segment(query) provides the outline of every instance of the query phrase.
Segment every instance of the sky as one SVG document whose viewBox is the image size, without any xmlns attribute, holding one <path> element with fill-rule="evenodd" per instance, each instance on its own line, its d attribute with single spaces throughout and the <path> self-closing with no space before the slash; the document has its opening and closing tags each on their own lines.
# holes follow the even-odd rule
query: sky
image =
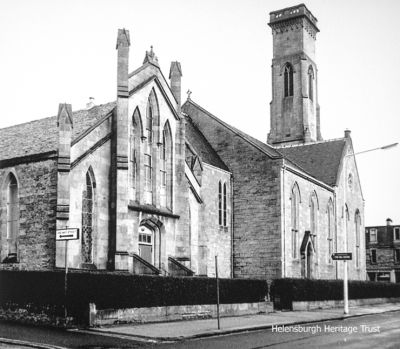
<svg viewBox="0 0 400 349">
<path fill-rule="evenodd" d="M 182 64 L 183 101 L 189 88 L 192 92 L 192 99 L 219 118 L 265 142 L 269 131 L 271 86 L 272 33 L 268 26 L 269 12 L 295 5 L 300 2 L 285 0 L 71 0 L 0 0 L 0 101 L 1 105 L 0 128 L 57 114 L 59 103 L 71 103 L 74 110 L 83 109 L 91 96 L 97 105 L 116 100 L 116 38 L 118 27 L 130 30 L 131 44 L 129 65 L 131 72 L 142 64 L 146 50 L 153 46 L 164 74 L 168 78 L 170 62 L 177 60 Z M 356 153 L 400 141 L 399 87 L 400 83 L 400 32 L 398 24 L 399 0 L 312 0 L 304 3 L 318 19 L 319 30 L 316 46 L 316 61 L 318 68 L 318 93 L 321 110 L 321 131 L 324 139 L 342 138 L 346 129 L 350 129 Z M 389 216 L 395 224 L 400 224 L 400 146 L 386 151 L 381 150 L 358 155 L 357 161 L 365 202 L 365 225 L 384 225 Z"/>
</svg>

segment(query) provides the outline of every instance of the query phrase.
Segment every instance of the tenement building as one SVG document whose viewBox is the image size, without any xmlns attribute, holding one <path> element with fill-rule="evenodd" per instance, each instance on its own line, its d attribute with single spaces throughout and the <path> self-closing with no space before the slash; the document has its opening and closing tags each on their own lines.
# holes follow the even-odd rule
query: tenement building
<svg viewBox="0 0 400 349">
<path fill-rule="evenodd" d="M 400 225 L 393 225 L 392 221 L 389 217 L 386 221 L 386 225 L 380 226 L 369 226 L 365 228 L 366 244 L 366 267 L 368 279 L 372 281 L 400 282 Z"/>
<path fill-rule="evenodd" d="M 0 130 L 0 248 L 1 268 L 28 269 L 51 269 L 65 266 L 65 259 L 70 268 L 112 270 L 127 270 L 134 273 L 166 275 L 215 275 L 214 256 L 218 255 L 221 276 L 247 278 L 303 277 L 310 278 L 337 278 L 342 276 L 342 265 L 331 258 L 333 252 L 353 252 L 349 270 L 350 279 L 365 279 L 364 204 L 349 130 L 342 139 L 322 140 L 317 83 L 318 73 L 315 56 L 315 42 L 318 31 L 317 20 L 303 4 L 271 13 L 269 22 L 273 35 L 271 127 L 267 142 L 262 142 L 227 124 L 190 98 L 181 104 L 181 63 L 172 61 L 167 82 L 152 48 L 145 55 L 143 65 L 131 72 L 129 68 L 130 37 L 126 29 L 119 30 L 117 40 L 117 101 L 99 105 L 89 103 L 86 109 L 73 112 L 70 104 L 60 104 L 56 116 L 6 128 Z M 56 241 L 56 229 L 79 228 L 79 240 Z"/>
</svg>

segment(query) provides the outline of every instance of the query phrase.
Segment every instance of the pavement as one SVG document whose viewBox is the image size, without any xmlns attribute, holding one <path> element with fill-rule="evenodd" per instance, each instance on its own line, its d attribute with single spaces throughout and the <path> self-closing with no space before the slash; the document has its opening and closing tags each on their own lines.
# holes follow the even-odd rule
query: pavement
<svg viewBox="0 0 400 349">
<path fill-rule="evenodd" d="M 72 331 L 101 335 L 109 337 L 115 337 L 145 342 L 171 342 L 206 337 L 225 335 L 242 332 L 270 329 L 274 326 L 289 326 L 333 320 L 337 320 L 373 314 L 400 311 L 400 303 L 388 303 L 386 304 L 352 307 L 349 308 L 349 314 L 344 314 L 342 308 L 328 309 L 308 311 L 278 311 L 265 314 L 261 314 L 230 317 L 222 317 L 220 320 L 220 330 L 217 326 L 217 319 L 207 319 L 157 323 L 131 324 L 127 324 L 93 328 L 82 330 L 77 329 Z M 0 338 L 0 349 L 7 348 L 31 348 L 54 349 L 62 349 L 59 347 L 49 345 L 12 340 L 4 338 Z"/>
<path fill-rule="evenodd" d="M 217 326 L 217 319 L 210 319 L 192 320 L 158 323 L 114 325 L 110 327 L 104 327 L 92 328 L 86 331 L 93 333 L 126 337 L 133 336 L 136 340 L 163 341 L 174 341 L 222 335 L 241 332 L 258 330 L 269 329 L 277 325 L 292 325 L 342 319 L 386 312 L 400 311 L 400 303 L 390 303 L 386 304 L 353 307 L 349 308 L 349 314 L 344 314 L 343 308 L 330 309 L 307 311 L 278 311 L 266 314 L 262 314 L 231 317 L 222 317 L 220 320 L 220 330 Z"/>
</svg>

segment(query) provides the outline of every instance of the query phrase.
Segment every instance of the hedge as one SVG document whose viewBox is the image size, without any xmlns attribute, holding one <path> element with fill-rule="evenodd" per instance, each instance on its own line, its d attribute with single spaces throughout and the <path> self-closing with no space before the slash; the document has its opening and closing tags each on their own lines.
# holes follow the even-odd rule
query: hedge
<svg viewBox="0 0 400 349">
<path fill-rule="evenodd" d="M 216 304 L 216 278 L 196 277 L 168 277 L 105 272 L 70 272 L 68 276 L 68 286 L 67 305 L 70 313 L 77 316 L 83 312 L 87 312 L 88 303 L 95 303 L 98 309 L 108 309 L 181 305 Z M 64 306 L 64 271 L 0 271 L 0 305 L 12 304 L 42 306 L 53 306 L 59 311 Z M 263 301 L 269 292 L 266 280 L 244 279 L 220 279 L 220 303 L 245 303 Z"/>
<path fill-rule="evenodd" d="M 281 279 L 274 279 L 271 285 L 270 292 L 275 308 L 292 309 L 292 301 L 312 301 L 339 300 L 343 300 L 343 280 L 326 280 L 306 279 L 285 278 Z M 365 281 L 353 281 L 348 281 L 349 299 L 381 298 L 400 297 L 400 284 Z"/>
</svg>

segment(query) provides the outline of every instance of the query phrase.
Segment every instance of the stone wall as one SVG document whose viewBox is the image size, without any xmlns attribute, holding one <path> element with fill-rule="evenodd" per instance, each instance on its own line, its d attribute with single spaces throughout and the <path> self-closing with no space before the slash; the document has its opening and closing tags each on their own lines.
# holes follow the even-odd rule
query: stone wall
<svg viewBox="0 0 400 349">
<path fill-rule="evenodd" d="M 316 221 L 317 225 L 315 241 L 316 251 L 314 257 L 314 262 L 312 274 L 314 278 L 327 279 L 331 279 L 336 278 L 336 263 L 330 260 L 328 238 L 328 218 L 327 211 L 329 199 L 334 203 L 334 194 L 333 190 L 328 190 L 326 186 L 319 185 L 290 171 L 286 170 L 283 175 L 284 189 L 284 207 L 283 211 L 285 244 L 284 243 L 285 268 L 284 277 L 302 277 L 301 272 L 301 261 L 300 248 L 305 232 L 311 230 L 311 223 L 310 200 L 312 194 L 316 194 L 317 200 L 317 216 Z M 296 243 L 297 249 L 297 258 L 293 258 L 293 254 L 292 247 L 293 245 L 292 236 L 291 197 L 292 189 L 297 185 L 300 193 L 299 208 L 298 238 Z M 333 241 L 333 249 L 335 245 L 335 237 L 336 233 L 333 229 L 332 233 Z"/>
<path fill-rule="evenodd" d="M 30 269 L 34 270 L 43 269 L 50 269 L 54 268 L 55 262 L 55 238 L 56 220 L 57 190 L 57 166 L 55 158 L 46 160 L 24 164 L 20 164 L 10 168 L 4 168 L 0 169 L 0 177 L 1 193 L 0 202 L 1 234 L 0 239 L 1 245 L 0 260 L 4 261 L 8 254 L 7 239 L 7 189 L 5 186 L 7 176 L 10 172 L 14 174 L 18 183 L 19 225 L 17 241 L 17 253 L 18 263 L 0 263 L 0 269 Z"/>
<path fill-rule="evenodd" d="M 348 275 L 349 279 L 360 280 L 366 280 L 365 237 L 364 200 L 357 168 L 353 155 L 343 157 L 340 175 L 336 189 L 336 209 L 337 231 L 337 252 L 350 252 L 354 255 L 352 261 L 348 262 Z M 358 210 L 361 216 L 360 237 L 360 263 L 358 267 L 356 265 L 356 232 L 355 215 Z M 347 154 L 352 154 L 355 152 L 349 139 L 345 150 Z M 338 278 L 343 278 L 343 263 L 338 263 Z M 349 179 L 350 173 L 352 178 L 350 184 Z M 346 207 L 348 212 L 348 218 L 346 212 Z"/>
<path fill-rule="evenodd" d="M 206 246 L 207 250 L 207 256 L 206 260 L 207 270 L 207 276 L 215 276 L 215 256 L 218 256 L 218 267 L 219 277 L 231 277 L 231 252 L 232 248 L 231 243 L 232 222 L 231 217 L 231 204 L 232 200 L 231 193 L 231 175 L 230 173 L 204 163 L 203 168 L 201 195 L 203 202 L 201 206 L 201 212 L 199 226 L 199 246 Z M 227 190 L 227 208 L 226 226 L 219 225 L 219 210 L 218 206 L 219 202 L 218 195 L 220 181 L 223 186 L 225 182 Z"/>
<path fill-rule="evenodd" d="M 233 276 L 245 278 L 263 278 L 272 279 L 281 276 L 281 227 L 280 176 L 281 160 L 273 160 L 240 135 L 233 130 L 227 127 L 216 118 L 197 108 L 192 103 L 186 103 L 182 108 L 190 117 L 232 172 L 233 178 Z"/>
</svg>

